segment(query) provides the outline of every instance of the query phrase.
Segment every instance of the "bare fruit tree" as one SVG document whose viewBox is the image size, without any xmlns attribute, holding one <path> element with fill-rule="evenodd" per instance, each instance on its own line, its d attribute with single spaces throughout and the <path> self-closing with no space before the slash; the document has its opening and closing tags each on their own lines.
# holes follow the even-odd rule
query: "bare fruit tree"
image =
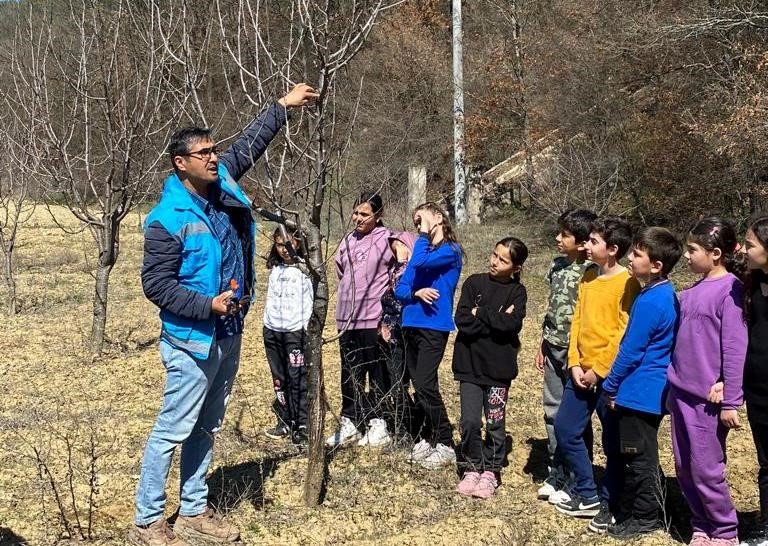
<svg viewBox="0 0 768 546">
<path fill-rule="evenodd" d="M 19 228 L 30 219 L 35 210 L 35 193 L 36 187 L 34 179 L 22 166 L 35 163 L 36 158 L 30 155 L 28 145 L 30 135 L 23 132 L 18 123 L 11 119 L 1 120 L 2 126 L 0 132 L 6 144 L 6 156 L 0 176 L 0 249 L 3 255 L 4 276 L 7 290 L 6 307 L 8 315 L 14 315 L 19 311 L 15 275 L 15 251 Z M 12 105 L 8 105 L 6 112 L 10 112 Z"/>
<path fill-rule="evenodd" d="M 326 406 L 323 381 L 322 348 L 327 341 L 322 336 L 328 311 L 329 289 L 327 275 L 327 262 L 333 249 L 328 243 L 333 206 L 344 194 L 347 153 L 354 129 L 360 94 L 364 92 L 364 82 L 345 82 L 349 65 L 362 48 L 379 17 L 402 1 L 367 0 L 349 3 L 326 0 L 238 0 L 231 3 L 217 2 L 217 10 L 224 47 L 235 64 L 235 72 L 225 79 L 238 82 L 239 88 L 230 88 L 233 106 L 239 105 L 242 99 L 259 106 L 295 82 L 306 81 L 315 87 L 321 96 L 313 109 L 290 121 L 281 147 L 275 147 L 267 157 L 266 173 L 258 180 L 259 196 L 269 208 L 295 223 L 306 235 L 307 265 L 315 291 L 312 317 L 309 327 L 308 417 L 309 427 L 308 466 L 304 484 L 304 501 L 308 506 L 321 503 L 326 471 L 323 433 Z"/>
<path fill-rule="evenodd" d="M 179 96 L 176 83 L 183 88 L 183 78 L 175 78 L 169 61 L 171 54 L 159 38 L 157 11 L 143 1 L 120 0 L 108 3 L 91 0 L 82 0 L 66 3 L 32 4 L 18 26 L 9 77 L 19 92 L 17 117 L 21 122 L 34 125 L 34 137 L 29 150 L 40 162 L 26 166 L 27 171 L 44 182 L 48 200 L 62 203 L 76 220 L 76 227 L 64 222 L 53 207 L 49 208 L 57 224 L 68 233 L 89 230 L 96 247 L 95 282 L 90 348 L 94 355 L 100 354 L 104 346 L 110 272 L 119 258 L 121 223 L 134 206 L 143 200 L 152 188 L 169 129 L 175 127 L 175 117 L 181 109 L 169 98 Z M 36 112 L 21 97 L 32 93 Z"/>
</svg>

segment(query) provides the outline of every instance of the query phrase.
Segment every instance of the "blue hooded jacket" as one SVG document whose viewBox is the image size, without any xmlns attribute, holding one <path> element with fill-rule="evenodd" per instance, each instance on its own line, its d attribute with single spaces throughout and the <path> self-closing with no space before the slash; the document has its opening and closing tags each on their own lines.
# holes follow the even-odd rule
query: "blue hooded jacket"
<svg viewBox="0 0 768 546">
<path fill-rule="evenodd" d="M 212 299 L 219 294 L 221 286 L 221 245 L 207 216 L 175 173 L 167 177 L 160 200 L 147 217 L 145 224 L 144 260 L 141 277 L 143 289 L 147 298 L 160 308 L 162 327 L 161 337 L 175 347 L 185 351 L 197 359 L 207 359 L 215 335 L 216 315 L 211 312 Z M 286 120 L 286 111 L 280 104 L 274 104 L 252 122 L 238 139 L 219 157 L 218 182 L 221 203 L 228 208 L 233 225 L 243 243 L 245 270 L 243 296 L 248 302 L 252 301 L 254 281 L 255 231 L 256 225 L 251 213 L 250 201 L 237 182 L 262 154 Z"/>
</svg>

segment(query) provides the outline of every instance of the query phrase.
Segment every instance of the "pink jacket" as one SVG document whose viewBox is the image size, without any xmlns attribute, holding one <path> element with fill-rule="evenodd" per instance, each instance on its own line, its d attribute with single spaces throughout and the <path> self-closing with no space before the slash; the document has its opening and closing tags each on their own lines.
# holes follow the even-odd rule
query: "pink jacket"
<svg viewBox="0 0 768 546">
<path fill-rule="evenodd" d="M 376 329 L 379 323 L 382 312 L 381 297 L 387 288 L 388 278 L 388 269 L 393 257 L 389 243 L 392 231 L 384 226 L 377 226 L 368 234 L 361 236 L 355 232 L 349 233 L 341 242 L 335 257 L 337 275 L 339 279 L 335 319 L 339 330 Z"/>
</svg>

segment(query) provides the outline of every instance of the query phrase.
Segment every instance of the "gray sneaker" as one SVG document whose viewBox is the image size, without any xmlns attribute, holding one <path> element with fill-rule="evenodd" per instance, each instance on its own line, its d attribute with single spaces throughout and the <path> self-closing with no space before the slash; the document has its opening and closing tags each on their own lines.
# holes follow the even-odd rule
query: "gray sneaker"
<svg viewBox="0 0 768 546">
<path fill-rule="evenodd" d="M 443 466 L 454 465 L 456 464 L 456 456 L 455 451 L 452 447 L 442 444 L 437 444 L 428 455 L 418 462 L 422 466 L 429 469 L 436 469 Z"/>
<path fill-rule="evenodd" d="M 412 449 L 408 457 L 408 461 L 413 463 L 422 461 L 431 453 L 433 449 L 427 440 L 422 440 L 415 444 Z"/>
</svg>

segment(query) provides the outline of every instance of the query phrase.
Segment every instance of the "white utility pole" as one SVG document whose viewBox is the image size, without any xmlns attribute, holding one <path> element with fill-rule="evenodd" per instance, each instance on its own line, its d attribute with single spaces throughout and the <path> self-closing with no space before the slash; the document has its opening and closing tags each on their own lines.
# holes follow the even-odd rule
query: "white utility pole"
<svg viewBox="0 0 768 546">
<path fill-rule="evenodd" d="M 463 57 L 462 44 L 463 38 L 461 4 L 461 0 L 452 0 L 452 33 L 453 55 L 453 79 L 454 95 L 453 112 L 454 134 L 454 204 L 455 220 L 457 224 L 463 224 L 467 222 L 466 205 L 467 196 L 466 179 L 466 171 L 464 141 L 464 101 L 463 78 Z"/>
</svg>

